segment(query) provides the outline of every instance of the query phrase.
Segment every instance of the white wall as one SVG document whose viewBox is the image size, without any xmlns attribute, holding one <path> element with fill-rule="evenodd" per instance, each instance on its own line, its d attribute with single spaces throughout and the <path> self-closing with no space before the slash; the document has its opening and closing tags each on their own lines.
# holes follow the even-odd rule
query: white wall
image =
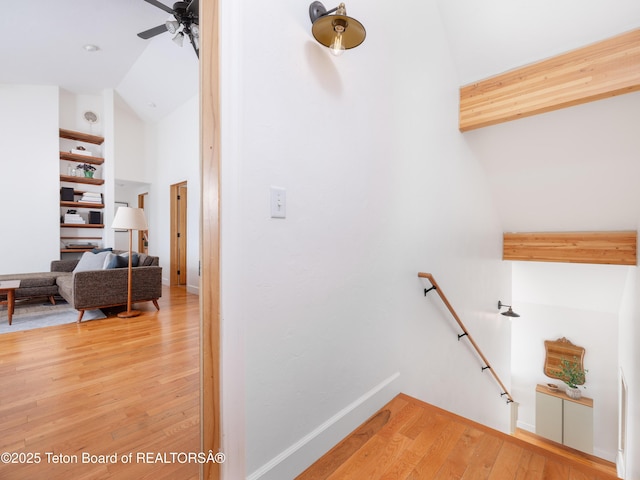
<svg viewBox="0 0 640 480">
<path fill-rule="evenodd" d="M 640 281 L 638 268 L 633 268 L 629 272 L 621 309 L 619 335 L 619 358 L 620 368 L 626 380 L 628 389 L 628 399 L 626 451 L 626 462 L 622 465 L 626 480 L 640 478 L 640 434 L 640 351 L 638 347 L 640 340 L 640 311 L 637 299 L 640 295 Z"/>
<path fill-rule="evenodd" d="M 530 117 L 465 133 L 465 138 L 486 170 L 496 201 L 504 231 L 574 231 L 635 230 L 640 216 L 640 191 L 637 187 L 637 180 L 640 176 L 640 164 L 637 160 L 640 144 L 637 126 L 640 122 L 640 91 Z"/>
<path fill-rule="evenodd" d="M 618 316 L 629 267 L 620 266 L 513 262 L 513 295 L 514 309 L 522 316 L 512 320 L 512 383 L 519 402 L 519 427 L 535 432 L 535 384 L 554 383 L 564 388 L 564 384 L 559 380 L 546 377 L 543 372 L 545 353 L 544 341 L 565 337 L 574 344 L 585 348 L 584 366 L 588 371 L 583 395 L 594 399 L 594 454 L 614 462 L 617 450 Z"/>
<path fill-rule="evenodd" d="M 237 456 L 225 467 L 230 478 L 292 478 L 400 390 L 506 431 L 509 413 L 497 387 L 464 342 L 457 343 L 456 329 L 436 298 L 424 298 L 417 272 L 431 270 L 482 346 L 491 343 L 495 369 L 509 373 L 509 322 L 497 314 L 497 299 L 510 296 L 510 269 L 500 261 L 501 232 L 482 171 L 457 130 L 457 85 L 434 2 L 411 3 L 411 15 L 388 16 L 388 5 L 359 2 L 349 4 L 349 12 L 363 22 L 371 34 L 362 46 L 336 59 L 312 39 L 306 6 L 292 0 L 279 0 L 266 11 L 253 8 L 248 2 L 236 2 L 225 11 L 223 43 L 223 93 L 223 175 L 223 334 L 230 342 L 224 345 L 223 366 L 245 364 L 245 375 L 223 377 L 223 390 L 245 391 L 246 418 L 227 397 L 223 421 L 246 426 L 246 432 L 225 430 L 225 445 L 246 445 L 246 465 Z M 269 186 L 287 188 L 287 219 L 269 219 Z M 461 385 L 474 397 L 459 395 Z M 394 32 L 392 42 L 379 32 Z M 408 2 L 393 6 L 401 11 Z M 242 344 L 238 354 L 231 345 Z"/>
<path fill-rule="evenodd" d="M 59 110 L 58 87 L 48 86 L 0 85 L 0 155 L 2 166 L 0 177 L 0 207 L 3 228 L 0 237 L 0 250 L 2 254 L 0 265 L 0 274 L 48 271 L 51 261 L 59 258 L 59 145 L 58 118 Z"/>
<path fill-rule="evenodd" d="M 199 260 L 200 183 L 199 152 L 199 112 L 198 95 L 155 124 L 145 124 L 145 173 L 152 178 L 148 197 L 149 229 L 150 240 L 149 253 L 160 257 L 160 264 L 163 268 L 163 282 L 169 284 L 170 246 L 170 185 L 187 181 L 188 192 L 187 245 L 187 291 L 196 294 L 199 290 L 198 264 Z"/>
<path fill-rule="evenodd" d="M 143 182 L 148 182 L 153 172 L 145 168 L 146 164 L 145 159 L 145 124 L 124 102 L 116 93 L 115 111 L 116 115 L 115 128 L 115 135 L 116 139 L 115 148 L 116 163 L 115 166 L 115 178 L 119 180 L 123 180 Z"/>
</svg>

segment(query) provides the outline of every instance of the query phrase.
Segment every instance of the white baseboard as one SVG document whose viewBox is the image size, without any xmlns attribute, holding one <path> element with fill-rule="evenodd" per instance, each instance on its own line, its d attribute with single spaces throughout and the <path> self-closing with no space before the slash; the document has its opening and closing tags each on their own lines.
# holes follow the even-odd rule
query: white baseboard
<svg viewBox="0 0 640 480">
<path fill-rule="evenodd" d="M 357 409 L 363 406 L 364 403 L 380 393 L 400 376 L 400 372 L 396 372 L 351 403 L 278 455 L 248 476 L 246 480 L 257 480 L 263 477 L 268 478 L 278 478 L 267 475 L 278 467 L 280 467 L 302 449 L 318 439 L 322 433 L 337 425 L 342 420 L 348 415 L 353 413 Z M 371 411 L 366 412 L 362 417 L 366 419 L 389 400 L 386 399 Z M 347 432 L 352 431 L 350 427 Z"/>
<path fill-rule="evenodd" d="M 532 425 L 518 420 L 517 423 L 517 427 L 523 430 L 533 433 L 535 433 L 535 425 Z"/>
<path fill-rule="evenodd" d="M 625 461 L 624 457 L 623 452 L 619 450 L 617 454 L 616 459 L 617 476 L 621 479 L 625 479 Z"/>
</svg>

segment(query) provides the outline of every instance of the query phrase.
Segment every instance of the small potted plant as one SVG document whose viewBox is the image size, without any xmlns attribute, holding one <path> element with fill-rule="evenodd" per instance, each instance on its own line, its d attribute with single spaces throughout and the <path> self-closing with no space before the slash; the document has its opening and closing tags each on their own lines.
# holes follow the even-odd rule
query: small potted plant
<svg viewBox="0 0 640 480">
<path fill-rule="evenodd" d="M 76 168 L 84 171 L 84 176 L 89 178 L 93 178 L 94 171 L 97 169 L 92 165 L 85 163 L 81 164 L 79 164 Z"/>
<path fill-rule="evenodd" d="M 581 391 L 579 390 L 579 386 L 584 384 L 586 380 L 586 372 L 589 370 L 582 369 L 578 360 L 575 356 L 572 362 L 563 357 L 560 363 L 561 379 L 567 386 L 566 394 L 570 397 L 576 399 L 581 398 Z"/>
</svg>

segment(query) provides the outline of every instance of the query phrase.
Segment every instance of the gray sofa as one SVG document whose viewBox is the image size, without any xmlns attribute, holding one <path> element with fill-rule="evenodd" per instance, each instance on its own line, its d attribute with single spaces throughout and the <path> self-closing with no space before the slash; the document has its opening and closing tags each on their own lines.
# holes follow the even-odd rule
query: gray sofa
<svg viewBox="0 0 640 480">
<path fill-rule="evenodd" d="M 87 310 L 126 305 L 128 301 L 128 268 L 99 269 L 73 272 L 79 260 L 56 260 L 51 262 L 50 272 L 0 275 L 0 280 L 21 280 L 20 286 L 15 292 L 15 299 L 46 297 L 55 305 L 54 295 L 60 295 L 72 306 L 79 311 L 78 322 L 82 320 L 83 314 Z M 151 301 L 159 311 L 158 299 L 162 296 L 162 269 L 159 265 L 159 257 L 142 254 L 138 254 L 138 266 L 132 268 L 132 303 Z"/>
<path fill-rule="evenodd" d="M 60 294 L 69 304 L 79 311 L 78 323 L 86 310 L 123 305 L 127 305 L 127 286 L 128 268 L 120 268 L 72 272 L 79 260 L 60 260 L 51 262 L 51 271 L 59 274 L 55 280 Z M 138 266 L 132 268 L 132 303 L 151 301 L 159 311 L 157 300 L 162 296 L 162 269 L 159 265 L 159 257 L 139 254 Z"/>
</svg>

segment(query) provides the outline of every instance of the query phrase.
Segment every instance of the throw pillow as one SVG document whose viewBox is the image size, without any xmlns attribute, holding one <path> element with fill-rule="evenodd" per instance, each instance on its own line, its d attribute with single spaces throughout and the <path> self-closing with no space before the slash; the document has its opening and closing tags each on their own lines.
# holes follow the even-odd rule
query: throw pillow
<svg viewBox="0 0 640 480">
<path fill-rule="evenodd" d="M 96 270 L 102 270 L 104 265 L 106 256 L 110 254 L 109 250 L 104 252 L 97 253 L 87 252 L 83 253 L 83 254 L 73 271 L 76 272 Z"/>
<path fill-rule="evenodd" d="M 109 248 L 104 248 L 98 249 L 100 248 L 95 248 L 90 252 L 95 253 L 99 253 L 107 251 L 111 251 L 114 249 L 111 247 L 107 247 Z"/>
<path fill-rule="evenodd" d="M 127 253 L 119 254 L 109 253 L 105 259 L 103 269 L 124 268 L 128 268 L 128 251 Z M 137 253 L 132 253 L 132 267 L 138 266 L 138 257 Z"/>
</svg>

